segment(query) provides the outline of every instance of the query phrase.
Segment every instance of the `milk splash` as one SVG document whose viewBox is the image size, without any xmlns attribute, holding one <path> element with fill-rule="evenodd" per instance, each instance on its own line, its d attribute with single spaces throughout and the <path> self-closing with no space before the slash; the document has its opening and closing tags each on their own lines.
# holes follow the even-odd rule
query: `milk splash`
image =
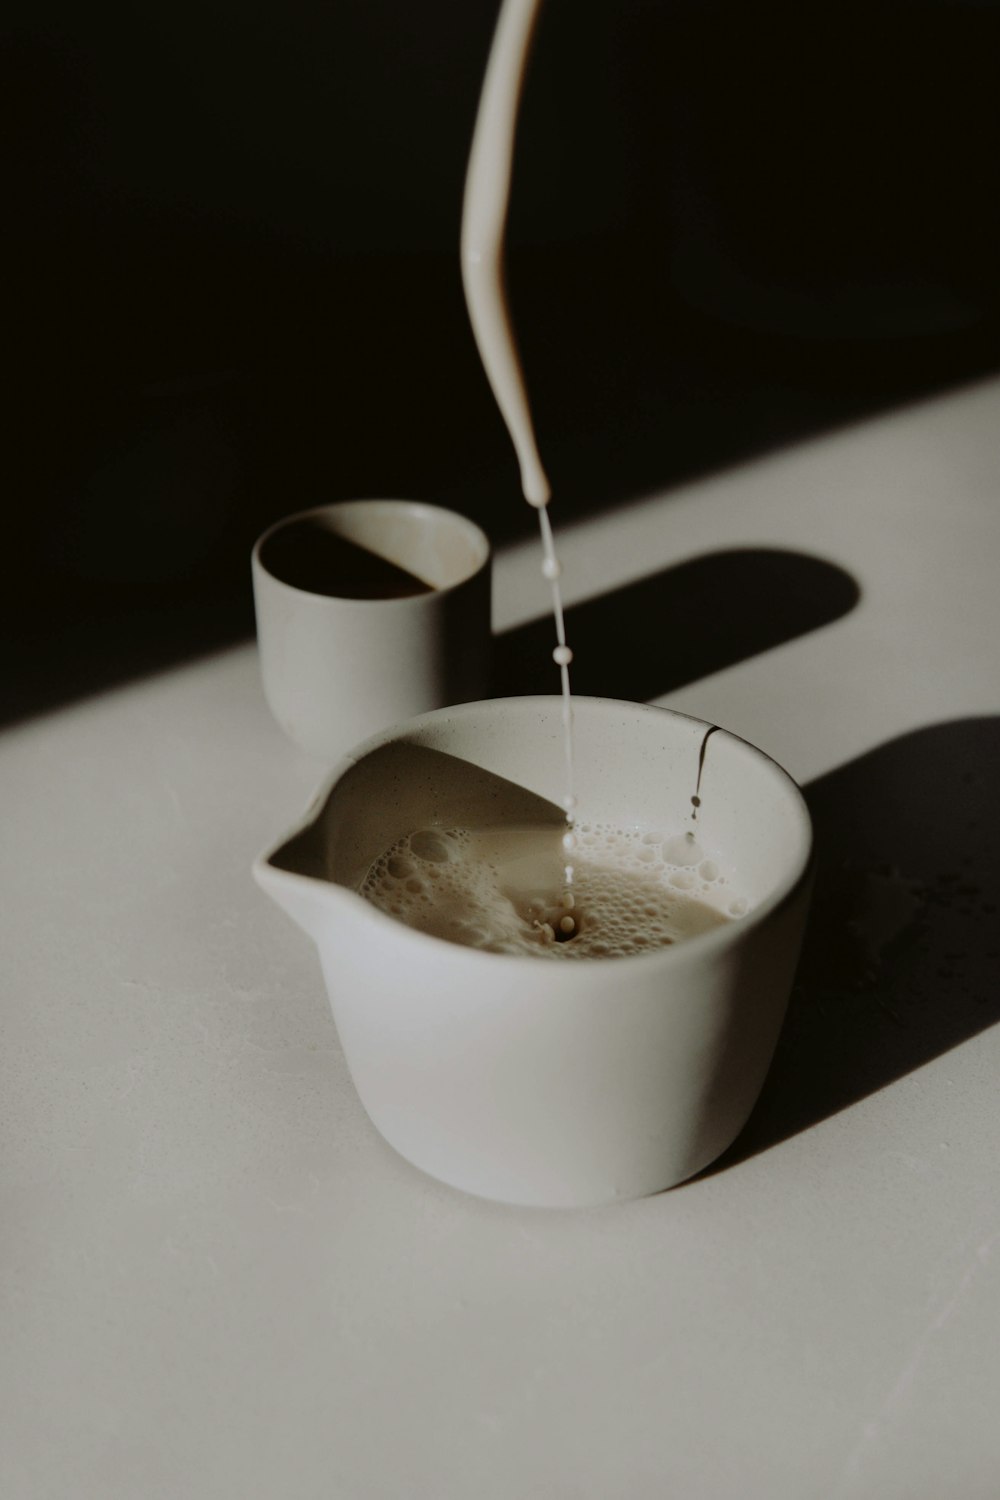
<svg viewBox="0 0 1000 1500">
<path fill-rule="evenodd" d="M 547 509 L 552 491 L 538 451 L 517 343 L 510 315 L 504 275 L 504 237 L 509 199 L 517 113 L 540 0 L 503 0 L 484 79 L 466 177 L 461 236 L 461 260 L 465 295 L 472 327 L 484 368 L 518 457 L 523 497 L 537 510 L 543 551 L 541 574 L 550 583 L 557 644 L 552 654 L 561 678 L 565 766 L 565 807 L 567 826 L 563 838 L 565 887 L 569 892 L 574 876 L 573 856 L 577 845 L 572 700 L 569 671 L 573 656 L 566 637 L 560 584 L 561 565 L 557 556 Z"/>
</svg>

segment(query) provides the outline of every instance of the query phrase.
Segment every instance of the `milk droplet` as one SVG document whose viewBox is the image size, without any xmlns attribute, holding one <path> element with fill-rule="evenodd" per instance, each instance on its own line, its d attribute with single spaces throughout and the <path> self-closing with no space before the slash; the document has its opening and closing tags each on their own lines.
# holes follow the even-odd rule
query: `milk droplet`
<svg viewBox="0 0 1000 1500">
<path fill-rule="evenodd" d="M 569 852 L 575 849 L 577 845 L 577 839 L 573 833 L 567 832 L 562 837 L 562 845 L 563 849 Z"/>
<path fill-rule="evenodd" d="M 543 575 L 547 580 L 552 581 L 560 577 L 562 573 L 562 566 L 558 558 L 554 556 L 544 558 L 541 566 L 541 570 Z"/>
<path fill-rule="evenodd" d="M 556 664 L 562 666 L 567 666 L 573 661 L 573 654 L 568 645 L 559 645 L 553 651 L 552 656 Z"/>
</svg>

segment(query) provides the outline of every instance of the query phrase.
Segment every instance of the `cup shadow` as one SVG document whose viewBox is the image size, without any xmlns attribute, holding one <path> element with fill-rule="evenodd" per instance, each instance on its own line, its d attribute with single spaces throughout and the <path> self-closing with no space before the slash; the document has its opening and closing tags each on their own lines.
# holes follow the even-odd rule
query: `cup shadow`
<svg viewBox="0 0 1000 1500">
<path fill-rule="evenodd" d="M 740 1137 L 702 1176 L 722 1171 L 808 1128 L 882 1088 L 1000 1021 L 1000 992 L 995 984 L 1000 948 L 1000 717 L 981 717 L 934 725 L 897 738 L 809 785 L 806 795 L 815 824 L 818 865 L 812 911 L 787 1017 L 761 1097 Z"/>
<path fill-rule="evenodd" d="M 354 762 L 336 781 L 306 823 L 268 854 L 267 863 L 276 869 L 357 889 L 372 860 L 398 838 L 401 832 L 424 823 L 445 828 L 503 826 L 565 827 L 565 813 L 561 806 L 469 760 L 429 747 L 405 737 L 388 742 Z M 399 803 L 411 805 L 412 821 L 400 820 Z"/>
<path fill-rule="evenodd" d="M 567 637 L 574 651 L 573 691 L 584 695 L 644 702 L 834 621 L 853 609 L 861 596 L 858 584 L 844 569 L 823 559 L 789 550 L 747 548 L 714 552 L 646 577 L 615 591 L 573 606 L 566 611 Z M 496 637 L 493 654 L 493 696 L 556 691 L 551 653 L 555 637 L 550 614 Z"/>
</svg>

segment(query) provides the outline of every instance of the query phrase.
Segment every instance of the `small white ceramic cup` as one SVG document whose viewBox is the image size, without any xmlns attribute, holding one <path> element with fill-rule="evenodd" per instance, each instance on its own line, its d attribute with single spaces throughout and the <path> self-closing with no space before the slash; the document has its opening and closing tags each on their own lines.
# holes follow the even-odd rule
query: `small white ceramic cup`
<svg viewBox="0 0 1000 1500">
<path fill-rule="evenodd" d="M 537 697 L 476 703 L 428 714 L 366 742 L 336 767 L 303 822 L 253 866 L 256 880 L 316 940 L 339 1034 L 358 1093 L 376 1127 L 404 1157 L 445 1182 L 486 1197 L 527 1205 L 582 1206 L 650 1194 L 686 1179 L 719 1155 L 738 1134 L 759 1094 L 782 1022 L 799 952 L 811 881 L 811 823 L 802 795 L 787 774 L 763 753 L 728 733 L 666 709 L 585 697 L 574 702 L 580 820 L 652 829 L 672 841 L 695 829 L 710 901 L 747 907 L 744 916 L 669 947 L 620 958 L 565 960 L 495 954 L 453 944 L 407 927 L 356 894 L 370 863 L 403 834 L 421 828 L 558 822 L 564 769 L 559 698 Z M 691 815 L 701 765 L 697 822 Z"/>
<path fill-rule="evenodd" d="M 455 512 L 421 502 L 398 499 L 365 499 L 328 504 L 284 518 L 261 535 L 252 553 L 252 573 L 261 673 L 265 697 L 278 724 L 297 745 L 320 758 L 335 759 L 360 740 L 396 722 L 425 711 L 478 698 L 487 692 L 491 636 L 490 543 L 482 529 Z"/>
</svg>

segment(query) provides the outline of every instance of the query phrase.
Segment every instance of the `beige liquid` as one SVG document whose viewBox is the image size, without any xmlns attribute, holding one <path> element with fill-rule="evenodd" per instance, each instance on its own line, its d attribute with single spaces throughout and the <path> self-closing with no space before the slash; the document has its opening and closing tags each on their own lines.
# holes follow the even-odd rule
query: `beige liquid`
<svg viewBox="0 0 1000 1500">
<path fill-rule="evenodd" d="M 643 829 L 621 830 L 606 824 L 579 824 L 573 893 L 559 897 L 562 851 L 558 827 L 501 827 L 481 829 L 423 829 L 406 835 L 374 861 L 361 887 L 361 894 L 386 913 L 419 930 L 445 940 L 489 952 L 560 960 L 624 957 L 666 947 L 726 923 L 745 909 L 712 859 L 704 858 L 690 834 L 670 837 Z"/>
</svg>

